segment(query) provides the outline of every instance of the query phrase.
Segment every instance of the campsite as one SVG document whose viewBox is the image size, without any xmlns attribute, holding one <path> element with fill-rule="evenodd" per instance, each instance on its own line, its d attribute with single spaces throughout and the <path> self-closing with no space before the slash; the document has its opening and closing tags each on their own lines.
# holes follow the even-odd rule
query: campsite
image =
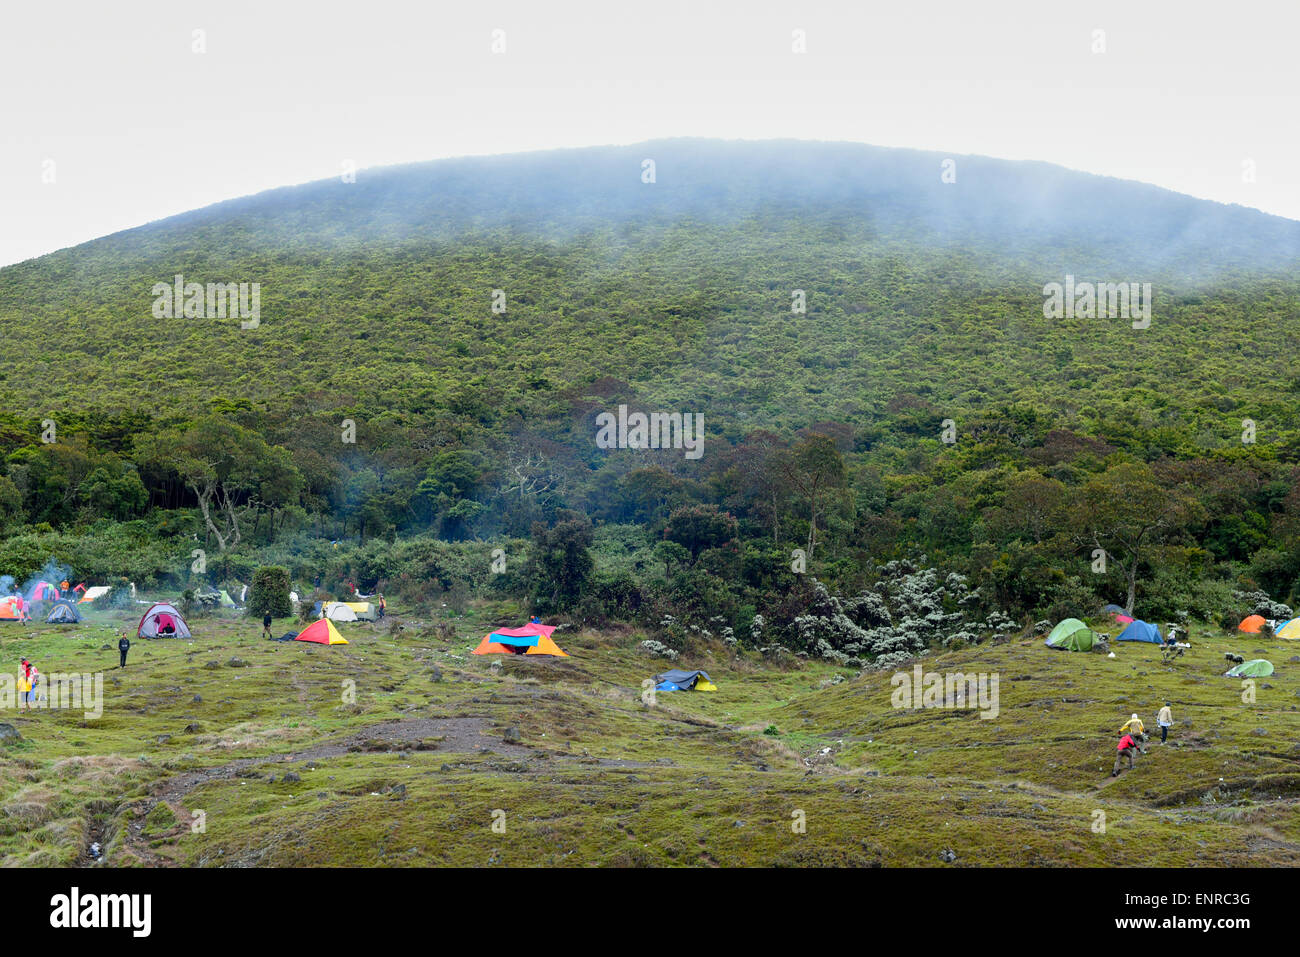
<svg viewBox="0 0 1300 957">
<path fill-rule="evenodd" d="M 310 627 L 337 630 L 346 644 L 263 640 L 248 617 L 226 611 L 182 621 L 192 638 L 137 638 L 127 668 L 116 669 L 116 633 L 142 627 L 138 608 L 90 613 L 76 630 L 40 623 L 2 626 L 0 654 L 32 656 L 46 673 L 104 671 L 105 708 L 96 719 L 65 709 L 20 713 L 9 722 L 22 737 L 5 741 L 1 851 L 5 865 L 156 866 L 495 865 L 904 866 L 954 865 L 1300 865 L 1300 791 L 1294 769 L 1300 732 L 1300 642 L 1197 627 L 1190 637 L 1195 654 L 1164 665 L 1156 644 L 1118 644 L 1118 655 L 1050 650 L 1032 633 L 922 659 L 926 670 L 1000 673 L 1000 713 L 988 721 L 971 709 L 895 709 L 890 702 L 890 671 L 858 671 L 811 658 L 777 663 L 714 639 L 668 673 L 710 679 L 714 691 L 646 693 L 663 664 L 640 647 L 645 635 L 630 627 L 504 626 L 527 616 L 501 603 L 430 617 L 390 614 L 379 622 L 318 620 Z M 1137 709 L 1153 724 L 1155 707 L 1175 701 L 1175 734 L 1116 780 L 1107 779 L 1115 726 Z M 1245 705 L 1240 682 L 1221 677 L 1227 649 L 1280 663 Z M 567 654 L 476 653 L 505 631 L 538 632 Z M 491 827 L 502 811 L 510 825 L 508 841 Z M 1090 829 L 1099 809 L 1111 823 L 1103 835 Z"/>
<path fill-rule="evenodd" d="M 252 925 L 227 915 L 210 939 L 268 946 L 385 946 L 384 929 L 464 893 L 462 875 L 396 868 L 548 868 L 549 896 L 578 916 L 589 891 L 641 898 L 637 878 L 599 868 L 734 869 L 710 879 L 745 903 L 794 899 L 796 908 L 737 928 L 849 926 L 862 908 L 890 931 L 1018 929 L 1027 916 L 1070 942 L 1190 883 L 1267 882 L 1270 899 L 1208 920 L 1289 917 L 1274 876 L 1300 864 L 1300 185 L 1293 37 L 1300 6 L 1206 18 L 1180 4 L 752 3 L 663 4 L 630 12 L 610 3 L 99 4 L 13 4 L 0 63 L 8 110 L 0 161 L 0 848 L 19 947 L 56 897 L 155 906 L 160 945 L 187 947 L 217 906 L 263 904 Z M 841 873 L 876 869 L 840 919 Z M 602 909 L 619 926 L 594 940 L 630 940 L 624 910 Z"/>
</svg>

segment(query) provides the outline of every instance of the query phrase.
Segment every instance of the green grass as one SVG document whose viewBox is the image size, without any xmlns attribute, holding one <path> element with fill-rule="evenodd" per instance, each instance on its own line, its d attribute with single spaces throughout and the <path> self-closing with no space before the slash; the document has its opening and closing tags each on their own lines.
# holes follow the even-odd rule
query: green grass
<svg viewBox="0 0 1300 957">
<path fill-rule="evenodd" d="M 1300 644 L 1195 631 L 1192 653 L 1165 667 L 1154 645 L 1116 645 L 1116 657 L 1050 652 L 1033 637 L 923 659 L 925 671 L 997 673 L 1000 713 L 988 721 L 972 710 L 895 710 L 889 672 L 859 676 L 819 661 L 780 667 L 718 645 L 677 665 L 709 670 L 718 692 L 661 694 L 644 703 L 640 682 L 668 665 L 637 650 L 642 635 L 631 629 L 556 633 L 570 659 L 480 658 L 469 654 L 488 624 L 480 608 L 457 620 L 455 640 L 436 639 L 430 620 L 342 625 L 350 645 L 329 647 L 261 641 L 258 622 L 197 618 L 194 641 L 136 641 L 127 670 L 116 670 L 115 631 L 133 624 L 126 614 L 94 618 L 73 629 L 4 626 L 0 650 L 7 660 L 30 656 L 44 673 L 104 671 L 103 716 L 52 710 L 4 715 L 23 735 L 0 763 L 0 851 L 5 865 L 82 864 L 90 840 L 105 845 L 105 865 L 686 865 L 719 866 L 1212 865 L 1300 863 L 1300 662 Z M 1108 777 L 1118 726 L 1135 710 L 1149 723 L 1163 700 L 1174 702 L 1174 735 L 1114 782 Z M 1278 673 L 1257 683 L 1254 704 L 1242 702 L 1242 682 L 1222 678 L 1224 650 L 1273 659 Z M 384 736 L 375 727 L 393 719 L 430 719 L 469 731 Z M 342 741 L 352 745 L 287 762 L 285 756 Z M 502 744 L 508 727 L 519 728 L 522 748 Z"/>
</svg>

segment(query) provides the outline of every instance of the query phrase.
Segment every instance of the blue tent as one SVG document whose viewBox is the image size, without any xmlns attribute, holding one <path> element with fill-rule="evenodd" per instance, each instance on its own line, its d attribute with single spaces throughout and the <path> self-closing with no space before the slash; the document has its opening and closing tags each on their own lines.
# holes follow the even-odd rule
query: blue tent
<svg viewBox="0 0 1300 957">
<path fill-rule="evenodd" d="M 655 676 L 656 690 L 692 690 L 701 678 L 707 683 L 711 683 L 711 678 L 703 670 L 681 670 L 673 669 Z M 661 685 L 672 685 L 672 688 L 662 688 Z"/>
<path fill-rule="evenodd" d="M 1156 626 L 1140 620 L 1134 620 L 1126 626 L 1116 639 L 1118 641 L 1133 641 L 1160 644 L 1164 642 L 1159 630 Z"/>
</svg>

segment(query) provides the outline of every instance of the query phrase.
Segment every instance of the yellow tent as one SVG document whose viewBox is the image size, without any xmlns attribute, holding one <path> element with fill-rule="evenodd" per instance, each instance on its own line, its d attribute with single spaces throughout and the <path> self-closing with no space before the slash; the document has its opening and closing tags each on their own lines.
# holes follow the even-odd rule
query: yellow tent
<svg viewBox="0 0 1300 957">
<path fill-rule="evenodd" d="M 702 678 L 698 679 L 693 687 L 693 690 L 698 691 L 712 692 L 717 690 L 717 686 L 709 681 Z"/>
<path fill-rule="evenodd" d="M 1276 632 L 1276 636 L 1285 639 L 1293 640 L 1300 639 L 1300 618 L 1295 618 L 1288 622 Z"/>
</svg>

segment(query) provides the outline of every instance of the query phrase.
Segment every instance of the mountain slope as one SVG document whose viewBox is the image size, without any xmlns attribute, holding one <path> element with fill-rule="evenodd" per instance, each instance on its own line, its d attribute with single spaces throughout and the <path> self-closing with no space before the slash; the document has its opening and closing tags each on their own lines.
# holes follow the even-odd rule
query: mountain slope
<svg viewBox="0 0 1300 957">
<path fill-rule="evenodd" d="M 589 429 L 592 405 L 620 395 L 705 413 L 712 428 L 734 436 L 759 425 L 793 429 L 820 420 L 883 421 L 892 402 L 923 403 L 939 421 L 1015 403 L 1031 404 L 1066 428 L 1121 438 L 1133 425 L 1176 433 L 1200 449 L 1231 446 L 1243 414 L 1260 420 L 1261 441 L 1290 447 L 1297 285 L 1288 269 L 1300 259 L 1300 223 L 1041 164 L 958 156 L 956 183 L 941 182 L 942 155 L 848 144 L 672 140 L 622 147 L 452 160 L 360 173 L 357 183 L 321 182 L 224 203 L 0 270 L 0 315 L 12 345 L 0 355 L 0 407 L 14 428 L 30 430 L 45 416 L 129 446 L 125 421 L 181 420 L 212 407 L 252 409 L 263 429 L 349 414 L 413 429 L 450 421 L 458 431 L 536 425 L 562 441 Z M 1091 281 L 1152 282 L 1156 309 L 1150 330 L 1134 330 L 1122 319 L 1044 319 L 1043 286 L 1070 275 Z M 180 274 L 190 281 L 260 283 L 261 325 L 245 332 L 236 319 L 156 319 L 152 289 Z M 791 314 L 795 289 L 807 294 L 807 314 Z M 642 159 L 655 159 L 656 182 L 642 183 Z M 497 288 L 507 297 L 504 315 L 490 308 Z"/>
</svg>

